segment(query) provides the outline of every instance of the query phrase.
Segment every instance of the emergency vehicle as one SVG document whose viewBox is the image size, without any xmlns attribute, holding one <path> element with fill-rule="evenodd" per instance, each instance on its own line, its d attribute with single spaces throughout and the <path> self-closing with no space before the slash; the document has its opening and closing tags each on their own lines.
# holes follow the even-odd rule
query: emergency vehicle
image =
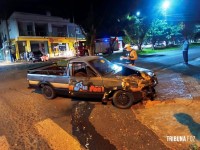
<svg viewBox="0 0 200 150">
<path fill-rule="evenodd" d="M 77 57 L 78 56 L 88 56 L 89 54 L 88 49 L 86 45 L 86 41 L 76 41 L 74 45 Z"/>
<path fill-rule="evenodd" d="M 122 38 L 118 37 L 112 37 L 108 38 L 100 38 L 95 40 L 95 49 L 94 53 L 97 55 L 101 53 L 104 54 L 112 54 L 114 50 L 115 51 L 121 50 L 123 49 L 122 42 Z M 82 56 L 89 55 L 87 46 L 86 45 L 86 41 L 77 41 L 77 43 L 76 41 L 74 45 L 76 52 L 77 56 Z"/>
<path fill-rule="evenodd" d="M 111 54 L 114 52 L 112 51 L 117 51 L 121 49 L 122 49 L 122 40 L 118 40 L 120 39 L 117 37 L 112 37 L 108 38 L 104 38 L 96 39 L 95 42 L 95 54 L 100 54 L 98 53 L 107 54 Z"/>
</svg>

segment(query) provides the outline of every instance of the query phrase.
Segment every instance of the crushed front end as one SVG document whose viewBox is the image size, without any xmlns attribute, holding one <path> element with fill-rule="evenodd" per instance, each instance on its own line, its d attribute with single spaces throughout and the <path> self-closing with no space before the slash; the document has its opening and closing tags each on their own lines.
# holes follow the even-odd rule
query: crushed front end
<svg viewBox="0 0 200 150">
<path fill-rule="evenodd" d="M 145 99 L 149 99 L 153 100 L 156 96 L 155 86 L 156 86 L 158 82 L 157 83 L 157 78 L 155 79 L 150 78 L 149 76 L 144 77 L 140 77 L 131 76 L 124 78 L 122 81 L 122 88 L 127 91 L 131 91 L 133 93 L 140 93 L 140 99 L 144 100 Z"/>
</svg>

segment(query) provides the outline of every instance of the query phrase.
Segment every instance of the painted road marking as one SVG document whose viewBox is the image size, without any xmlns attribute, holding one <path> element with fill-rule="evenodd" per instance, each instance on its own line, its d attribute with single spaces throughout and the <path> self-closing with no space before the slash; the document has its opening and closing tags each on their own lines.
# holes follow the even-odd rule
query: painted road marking
<svg viewBox="0 0 200 150">
<path fill-rule="evenodd" d="M 74 138 L 64 130 L 61 128 L 54 122 L 50 119 L 46 119 L 46 120 L 40 122 L 35 125 L 35 129 L 37 130 L 39 134 L 48 144 L 53 150 L 82 150 L 80 143 Z"/>
<path fill-rule="evenodd" d="M 9 146 L 8 142 L 5 136 L 0 136 L 0 150 L 9 150 L 10 149 Z"/>
</svg>

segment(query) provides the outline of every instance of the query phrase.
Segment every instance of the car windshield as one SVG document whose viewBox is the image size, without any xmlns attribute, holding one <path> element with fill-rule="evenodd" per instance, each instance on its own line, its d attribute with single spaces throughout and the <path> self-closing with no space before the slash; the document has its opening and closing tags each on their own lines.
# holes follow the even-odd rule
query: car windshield
<svg viewBox="0 0 200 150">
<path fill-rule="evenodd" d="M 100 59 L 96 59 L 92 60 L 89 62 L 92 67 L 93 65 L 93 69 L 94 68 L 103 76 L 110 74 L 110 73 L 114 73 L 115 71 L 115 65 L 113 64 L 109 61 L 103 58 L 98 58 Z"/>
</svg>

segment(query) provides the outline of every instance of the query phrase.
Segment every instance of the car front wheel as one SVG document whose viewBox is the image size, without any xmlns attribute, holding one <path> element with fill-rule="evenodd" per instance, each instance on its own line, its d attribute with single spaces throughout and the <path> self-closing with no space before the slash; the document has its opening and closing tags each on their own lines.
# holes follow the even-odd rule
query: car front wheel
<svg viewBox="0 0 200 150">
<path fill-rule="evenodd" d="M 116 91 L 113 96 L 113 103 L 116 107 L 124 109 L 131 107 L 134 101 L 134 97 L 133 97 L 132 93 L 120 90 L 118 91 Z"/>
<path fill-rule="evenodd" d="M 51 86 L 47 85 L 44 85 L 42 88 L 42 92 L 45 98 L 50 99 L 56 98 L 55 97 L 56 95 L 54 90 Z"/>
</svg>

